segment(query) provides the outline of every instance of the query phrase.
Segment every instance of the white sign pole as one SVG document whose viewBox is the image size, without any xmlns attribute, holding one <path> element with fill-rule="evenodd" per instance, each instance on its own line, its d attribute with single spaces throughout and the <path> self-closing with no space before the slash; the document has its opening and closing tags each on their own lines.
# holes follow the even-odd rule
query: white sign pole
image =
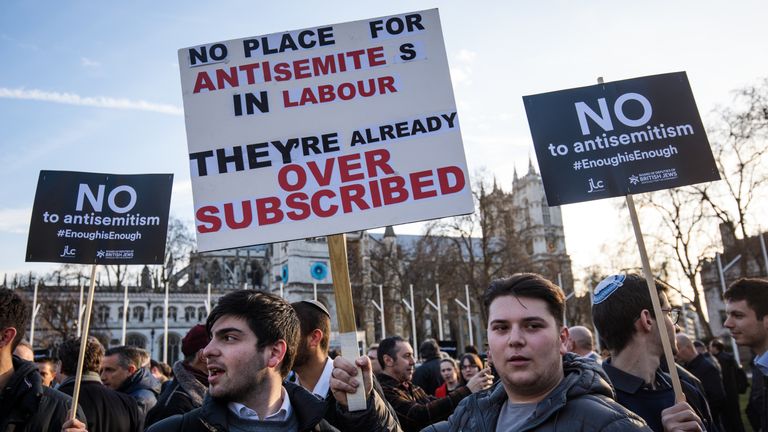
<svg viewBox="0 0 768 432">
<path fill-rule="evenodd" d="M 721 287 L 723 294 L 727 289 L 724 273 L 734 265 L 741 257 L 740 254 L 725 266 L 722 265 L 721 255 L 718 252 L 716 255 L 716 260 L 718 268 Z M 731 343 L 734 357 L 738 365 L 740 363 L 740 356 L 737 344 L 736 345 L 735 339 L 731 336 Z"/>
<path fill-rule="evenodd" d="M 30 341 L 29 339 L 30 346 L 34 347 L 35 325 L 36 317 L 39 311 L 40 307 L 37 303 L 37 295 L 38 291 L 39 281 L 35 283 L 33 294 L 33 301 L 31 322 L 30 335 Z"/>
<path fill-rule="evenodd" d="M 82 316 L 84 312 L 83 305 L 84 285 L 81 281 L 80 287 L 79 300 L 77 312 L 78 312 L 77 325 L 77 337 L 81 337 L 82 333 Z"/>
<path fill-rule="evenodd" d="M 317 284 L 315 281 L 313 284 L 313 297 L 314 301 L 317 301 Z"/>
<path fill-rule="evenodd" d="M 123 313 L 122 328 L 122 332 L 121 345 L 125 346 L 126 340 L 127 325 L 128 313 L 129 313 L 128 308 L 129 304 L 128 293 L 128 287 L 126 284 L 124 291 Z"/>
<path fill-rule="evenodd" d="M 759 235 L 760 240 L 761 250 L 763 257 L 767 274 L 768 276 L 768 254 L 766 251 L 766 246 L 763 232 L 760 232 Z"/>
<path fill-rule="evenodd" d="M 381 339 L 386 338 L 385 321 L 384 311 L 383 292 L 383 285 L 379 285 L 380 297 L 379 303 L 372 299 L 371 301 L 375 308 L 380 312 L 381 324 Z"/>
<path fill-rule="evenodd" d="M 663 322 L 664 318 L 664 314 L 661 309 L 660 301 L 656 287 L 654 276 L 652 275 L 645 245 L 632 195 L 628 194 L 626 197 L 627 206 L 629 210 L 642 262 L 643 270 L 648 288 L 657 322 Z M 676 401 L 680 402 L 685 400 L 682 389 L 676 366 L 669 336 L 673 336 L 668 334 L 666 326 L 659 325 L 658 328 L 663 349 L 674 391 Z"/>
<path fill-rule="evenodd" d="M 209 315 L 211 310 L 211 283 L 207 283 L 207 297 L 204 303 L 206 310 L 206 314 Z"/>
<path fill-rule="evenodd" d="M 80 347 L 76 372 L 75 385 L 72 397 L 72 409 L 69 416 L 70 419 L 76 419 L 81 384 L 85 352 L 87 347 L 87 343 L 94 296 L 96 281 L 95 275 L 97 266 L 94 264 L 91 271 L 89 292 L 86 307 L 85 318 L 83 324 L 83 330 L 80 337 Z"/>
<path fill-rule="evenodd" d="M 457 304 L 466 312 L 469 338 L 469 344 L 474 345 L 473 333 L 472 331 L 471 314 L 470 305 L 469 292 L 468 285 L 465 285 L 466 300 L 466 304 L 462 303 L 459 299 L 454 299 Z"/>
<path fill-rule="evenodd" d="M 403 298 L 402 301 L 410 312 L 411 318 L 412 331 L 412 335 L 414 355 L 415 358 L 418 358 L 418 347 L 416 330 L 415 315 L 415 307 L 413 297 L 413 285 L 411 284 L 409 285 L 410 293 L 410 303 Z"/>
<path fill-rule="evenodd" d="M 439 339 L 443 341 L 443 332 L 442 315 L 440 299 L 440 290 L 439 285 L 440 284 L 436 283 L 436 295 L 437 305 L 428 298 L 426 300 L 429 305 L 437 311 L 438 328 L 439 334 Z"/>
<path fill-rule="evenodd" d="M 284 298 L 284 286 L 283 282 L 281 282 L 279 287 L 280 289 L 280 297 L 283 298 Z"/>
<path fill-rule="evenodd" d="M 163 347 L 163 357 L 162 355 L 163 363 L 167 364 L 168 344 L 168 331 L 169 309 L 169 286 L 167 280 L 165 283 L 164 312 L 164 324 Z"/>
</svg>

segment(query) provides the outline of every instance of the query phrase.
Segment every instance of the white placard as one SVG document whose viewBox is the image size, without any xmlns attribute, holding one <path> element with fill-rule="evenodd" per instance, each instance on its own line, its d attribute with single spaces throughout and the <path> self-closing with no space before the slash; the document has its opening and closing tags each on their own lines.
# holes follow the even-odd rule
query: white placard
<svg viewBox="0 0 768 432">
<path fill-rule="evenodd" d="M 339 337 L 341 345 L 342 357 L 348 360 L 354 364 L 356 359 L 360 356 L 356 332 L 346 332 L 340 334 Z M 355 393 L 351 394 L 347 394 L 348 409 L 350 412 L 355 411 L 366 410 L 366 402 L 362 372 L 358 366 L 358 373 L 355 377 L 358 383 L 358 386 Z"/>
<path fill-rule="evenodd" d="M 199 251 L 203 251 L 326 235 L 473 212 L 473 203 L 438 11 L 431 10 L 208 44 L 179 50 L 179 55 Z"/>
</svg>

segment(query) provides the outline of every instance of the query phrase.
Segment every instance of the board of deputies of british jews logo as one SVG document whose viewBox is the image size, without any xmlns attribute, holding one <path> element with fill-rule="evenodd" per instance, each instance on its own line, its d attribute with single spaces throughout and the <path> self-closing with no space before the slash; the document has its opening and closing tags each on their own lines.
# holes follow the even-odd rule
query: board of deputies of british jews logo
<svg viewBox="0 0 768 432">
<path fill-rule="evenodd" d="M 101 259 L 129 259 L 133 258 L 134 254 L 134 250 L 98 250 L 96 253 L 97 257 Z"/>
</svg>

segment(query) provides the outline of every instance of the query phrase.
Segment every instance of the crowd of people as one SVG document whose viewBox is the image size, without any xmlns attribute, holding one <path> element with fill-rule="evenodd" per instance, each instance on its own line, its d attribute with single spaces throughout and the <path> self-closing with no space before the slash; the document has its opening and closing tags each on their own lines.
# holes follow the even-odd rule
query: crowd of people
<svg viewBox="0 0 768 432">
<path fill-rule="evenodd" d="M 73 405 L 81 340 L 69 338 L 57 346 L 54 358 L 35 358 L 31 347 L 22 341 L 30 310 L 21 297 L 9 289 L 0 289 L 0 431 L 210 431 L 558 431 L 744 431 L 738 397 L 749 389 L 748 377 L 721 340 L 713 339 L 707 344 L 690 338 L 676 327 L 679 311 L 669 304 L 667 283 L 655 281 L 663 316 L 657 318 L 645 279 L 635 274 L 611 275 L 595 287 L 591 315 L 604 352 L 597 354 L 593 332 L 586 326 L 565 327 L 565 298 L 561 288 L 538 274 L 522 273 L 492 282 L 481 300 L 488 320 L 486 353 L 468 346 L 456 359 L 442 351 L 433 338 L 420 343 L 418 360 L 409 341 L 396 335 L 372 344 L 362 357 L 334 357 L 330 349 L 331 317 L 326 306 L 314 300 L 289 303 L 277 295 L 251 290 L 233 291 L 221 297 L 204 324 L 193 327 L 182 340 L 183 359 L 170 366 L 151 359 L 147 350 L 129 346 L 106 348 L 94 337 L 87 337 L 77 406 Z M 724 324 L 738 345 L 752 350 L 750 405 L 745 409 L 753 430 L 768 432 L 768 280 L 740 278 L 725 291 L 727 318 Z M 367 405 L 364 410 L 349 411 L 348 397 L 361 390 Z M 664 356 L 665 341 L 673 348 L 676 373 L 670 374 Z M 673 375 L 679 376 L 683 397 L 676 394 Z"/>
</svg>

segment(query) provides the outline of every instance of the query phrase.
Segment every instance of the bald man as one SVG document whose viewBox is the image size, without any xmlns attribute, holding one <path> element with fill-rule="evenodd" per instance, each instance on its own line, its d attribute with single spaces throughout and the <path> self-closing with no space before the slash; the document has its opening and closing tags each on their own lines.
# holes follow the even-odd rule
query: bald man
<svg viewBox="0 0 768 432">
<path fill-rule="evenodd" d="M 594 351 L 594 341 L 592 333 L 589 329 L 583 326 L 574 326 L 569 328 L 569 335 L 567 345 L 567 350 L 580 356 L 594 361 L 599 364 L 602 361 L 600 355 Z"/>
<path fill-rule="evenodd" d="M 697 351 L 691 339 L 685 333 L 680 333 L 676 335 L 676 341 L 678 349 L 676 356 L 676 360 L 686 369 L 699 379 L 704 387 L 705 395 L 709 403 L 713 420 L 716 424 L 720 424 L 721 413 L 724 406 L 726 397 L 721 374 L 719 369 L 703 355 Z"/>
</svg>

